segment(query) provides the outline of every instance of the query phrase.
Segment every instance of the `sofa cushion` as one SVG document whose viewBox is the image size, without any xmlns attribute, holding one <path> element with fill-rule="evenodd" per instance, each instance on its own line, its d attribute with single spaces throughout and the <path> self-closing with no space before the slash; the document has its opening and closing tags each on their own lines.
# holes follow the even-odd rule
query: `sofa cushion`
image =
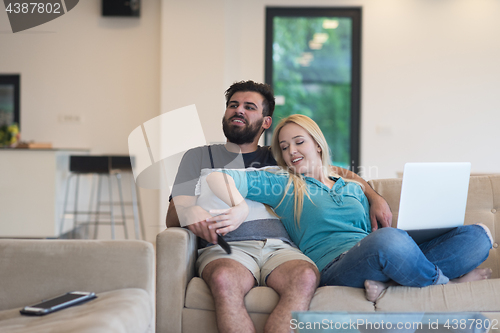
<svg viewBox="0 0 500 333">
<path fill-rule="evenodd" d="M 310 306 L 310 310 L 315 311 L 354 311 L 371 312 L 375 311 L 373 303 L 366 300 L 364 289 L 332 286 L 318 288 L 314 296 Z M 277 304 L 279 300 L 279 296 L 273 289 L 265 287 L 255 287 L 245 296 L 245 305 L 249 313 L 259 313 L 270 314 Z M 215 309 L 212 295 L 206 283 L 200 278 L 193 278 L 190 282 L 187 288 L 185 307 L 190 309 L 209 310 L 214 311 Z"/>
<path fill-rule="evenodd" d="M 374 303 L 367 300 L 365 296 L 365 290 L 361 288 L 356 288 L 336 286 L 325 286 L 317 289 L 310 305 L 310 311 L 345 311 L 368 312 L 375 312 Z"/>
<path fill-rule="evenodd" d="M 202 279 L 198 277 L 194 277 L 189 283 L 186 290 L 185 307 L 188 308 L 206 310 L 215 310 L 214 302 L 212 296 L 211 292 L 206 283 Z"/>
<path fill-rule="evenodd" d="M 375 303 L 376 311 L 393 312 L 401 311 L 430 312 L 447 312 L 451 311 L 455 312 L 472 311 L 500 311 L 500 299 L 494 295 L 500 295 L 500 279 L 485 280 L 458 284 L 436 285 L 423 288 L 401 287 L 389 287 L 381 297 Z"/>
<path fill-rule="evenodd" d="M 78 332 L 98 333 L 121 332 L 147 332 L 152 330 L 151 326 L 154 310 L 151 305 L 150 296 L 145 290 L 137 288 L 130 288 L 101 293 L 97 294 L 97 298 L 84 304 L 68 308 L 43 316 L 25 316 L 20 314 L 18 308 L 0 311 L 0 333 L 27 333 L 35 332 L 39 333 Z"/>
<path fill-rule="evenodd" d="M 50 298 L 71 291 L 80 290 L 98 293 L 127 288 L 142 288 L 150 293 L 150 301 L 153 302 L 154 262 L 154 252 L 152 244 L 144 241 L 126 240 L 121 241 L 109 240 L 36 240 L 0 239 L 0 279 L 2 286 L 0 290 L 0 311 L 24 306 L 37 300 Z"/>
<path fill-rule="evenodd" d="M 214 301 L 210 290 L 205 282 L 200 277 L 194 277 L 189 283 L 186 293 L 185 307 L 187 308 L 205 310 L 215 310 Z M 271 313 L 279 301 L 279 296 L 273 289 L 265 287 L 256 287 L 251 289 L 245 298 L 245 305 L 248 311 L 248 312 L 259 313 Z"/>
</svg>

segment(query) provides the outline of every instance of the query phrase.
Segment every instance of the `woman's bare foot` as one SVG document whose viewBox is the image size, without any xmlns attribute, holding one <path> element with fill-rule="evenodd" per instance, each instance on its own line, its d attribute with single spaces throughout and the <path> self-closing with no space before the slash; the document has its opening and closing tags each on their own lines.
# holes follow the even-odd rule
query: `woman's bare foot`
<svg viewBox="0 0 500 333">
<path fill-rule="evenodd" d="M 365 280 L 364 284 L 365 288 L 366 297 L 368 301 L 373 302 L 375 302 L 382 292 L 390 286 L 396 284 L 394 284 L 390 282 L 385 283 L 383 282 L 371 280 Z"/>
<path fill-rule="evenodd" d="M 493 271 L 489 268 L 477 268 L 472 271 L 456 279 L 450 280 L 450 283 L 459 283 L 476 281 L 483 280 L 491 278 L 492 272 Z"/>
</svg>

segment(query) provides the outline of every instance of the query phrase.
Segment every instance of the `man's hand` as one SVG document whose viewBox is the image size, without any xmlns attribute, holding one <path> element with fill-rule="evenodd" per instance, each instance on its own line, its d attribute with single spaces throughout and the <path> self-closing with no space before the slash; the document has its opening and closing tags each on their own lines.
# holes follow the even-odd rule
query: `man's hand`
<svg viewBox="0 0 500 333">
<path fill-rule="evenodd" d="M 249 213 L 249 208 L 246 202 L 243 200 L 241 203 L 231 208 L 218 210 L 210 210 L 210 214 L 215 214 L 217 215 L 207 219 L 207 223 L 215 222 L 208 227 L 213 231 L 217 230 L 217 233 L 223 236 L 228 233 L 238 228 L 241 224 L 245 220 Z"/>
<path fill-rule="evenodd" d="M 370 201 L 370 216 L 372 231 L 378 230 L 378 222 L 382 228 L 387 227 L 391 227 L 392 221 L 392 213 L 389 206 L 385 200 L 381 196 L 377 194 L 376 196 L 372 196 L 372 198 Z"/>
<path fill-rule="evenodd" d="M 213 216 L 205 210 L 199 206 L 191 206 L 183 209 L 182 213 L 184 221 L 187 221 L 187 228 L 195 234 L 195 235 L 215 244 L 217 243 L 217 235 L 214 230 L 210 230 L 208 226 L 213 223 L 208 223 L 205 221 Z"/>
<path fill-rule="evenodd" d="M 206 220 L 213 216 L 201 207 L 196 205 L 196 197 L 192 196 L 175 196 L 170 203 L 169 210 L 167 213 L 167 227 L 176 226 L 186 227 L 190 230 L 197 236 L 215 244 L 217 241 L 217 235 L 214 231 L 209 229 L 208 225 L 212 223 L 207 223 Z"/>
<path fill-rule="evenodd" d="M 216 244 L 217 244 L 217 235 L 213 229 L 209 229 L 209 226 L 214 223 L 210 222 L 203 221 L 201 222 L 195 223 L 188 226 L 186 227 L 191 231 L 197 236 L 206 240 L 211 243 Z"/>
</svg>

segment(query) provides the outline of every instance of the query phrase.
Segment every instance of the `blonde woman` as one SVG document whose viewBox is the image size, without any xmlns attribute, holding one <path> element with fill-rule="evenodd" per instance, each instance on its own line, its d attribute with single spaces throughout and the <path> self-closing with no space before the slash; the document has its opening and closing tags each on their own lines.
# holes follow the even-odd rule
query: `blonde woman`
<svg viewBox="0 0 500 333">
<path fill-rule="evenodd" d="M 218 215 L 206 221 L 216 222 L 211 226 L 221 235 L 235 229 L 248 214 L 248 209 L 242 195 L 250 199 L 270 205 L 280 217 L 292 240 L 304 253 L 314 261 L 321 273 L 321 285 L 338 285 L 365 288 L 367 299 L 373 302 L 378 298 L 382 291 L 392 284 L 417 287 L 440 284 L 471 281 L 489 278 L 491 270 L 477 268 L 488 256 L 492 244 L 486 226 L 470 225 L 457 228 L 428 242 L 418 245 L 402 230 L 391 228 L 382 228 L 372 232 L 369 214 L 369 203 L 359 184 L 347 181 L 331 172 L 329 167 L 330 155 L 326 141 L 317 124 L 307 116 L 293 115 L 282 120 L 275 129 L 271 148 L 281 171 L 245 171 L 227 170 L 212 173 L 207 179 L 210 189 L 220 198 L 233 208 L 211 212 Z"/>
</svg>

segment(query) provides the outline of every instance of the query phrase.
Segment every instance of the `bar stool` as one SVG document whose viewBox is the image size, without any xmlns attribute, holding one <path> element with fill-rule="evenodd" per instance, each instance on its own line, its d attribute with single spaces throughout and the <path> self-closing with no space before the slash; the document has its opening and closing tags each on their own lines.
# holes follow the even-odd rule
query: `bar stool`
<svg viewBox="0 0 500 333">
<path fill-rule="evenodd" d="M 118 155 L 109 155 L 110 163 L 112 172 L 120 171 L 120 187 L 121 185 L 121 174 L 125 173 L 129 174 L 130 179 L 131 191 L 132 202 L 125 202 L 124 206 L 131 205 L 133 210 L 134 224 L 134 230 L 136 239 L 140 239 L 142 234 L 142 239 L 145 240 L 145 229 L 144 227 L 142 211 L 140 203 L 140 197 L 138 189 L 133 176 L 133 172 L 132 168 L 133 158 L 127 155 L 122 156 Z"/>
<path fill-rule="evenodd" d="M 125 203 L 123 199 L 122 182 L 122 172 L 131 172 L 132 168 L 129 156 L 98 156 L 74 155 L 70 157 L 70 165 L 69 169 L 71 173 L 66 182 L 66 187 L 63 211 L 60 224 L 60 234 L 63 233 L 65 219 L 67 214 L 72 214 L 73 218 L 72 233 L 74 239 L 76 229 L 81 225 L 85 225 L 87 231 L 89 225 L 94 224 L 94 238 L 97 238 L 99 225 L 104 224 L 111 226 L 111 237 L 115 240 L 115 225 L 122 225 L 124 229 L 124 236 L 128 240 L 128 234 L 126 222 L 125 205 L 132 205 L 134 216 L 135 234 L 137 239 L 140 239 L 139 230 L 139 223 L 142 230 L 142 238 L 144 239 L 145 234 L 139 198 L 135 183 L 132 178 L 131 184 L 132 188 L 132 203 Z M 80 175 L 92 175 L 93 180 L 90 192 L 89 211 L 82 211 L 78 209 L 79 199 Z M 72 210 L 68 210 L 68 201 L 71 178 L 75 178 L 75 184 L 74 205 Z M 105 202 L 101 200 L 102 185 L 102 178 L 107 178 L 108 188 L 108 196 L 109 202 Z M 112 179 L 116 177 L 119 199 L 118 203 L 113 200 L 113 192 Z M 88 215 L 88 221 L 84 223 L 77 222 L 77 215 Z M 95 176 L 97 176 L 97 197 L 95 210 L 92 209 L 92 205 L 96 191 L 95 186 Z M 119 204 L 121 209 L 121 216 L 116 216 L 114 208 L 114 204 Z M 101 220 L 101 215 L 109 216 L 109 222 L 105 222 Z M 109 211 L 102 211 L 101 206 L 109 205 Z"/>
</svg>

